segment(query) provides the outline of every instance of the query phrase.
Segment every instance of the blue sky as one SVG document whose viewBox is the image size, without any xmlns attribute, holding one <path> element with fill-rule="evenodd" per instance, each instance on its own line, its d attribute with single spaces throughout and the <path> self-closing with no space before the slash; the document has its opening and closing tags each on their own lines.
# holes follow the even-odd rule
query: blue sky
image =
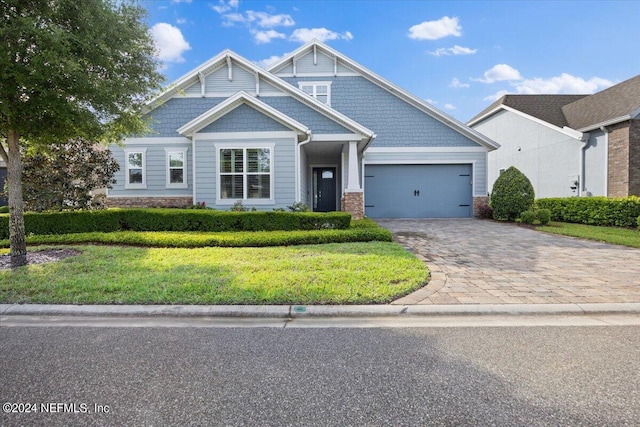
<svg viewBox="0 0 640 427">
<path fill-rule="evenodd" d="M 468 120 L 504 93 L 593 93 L 640 73 L 640 1 L 332 1 L 150 0 L 145 4 L 149 21 L 168 84 L 226 48 L 263 66 L 292 51 L 314 36 L 362 65 L 462 121 Z"/>
</svg>

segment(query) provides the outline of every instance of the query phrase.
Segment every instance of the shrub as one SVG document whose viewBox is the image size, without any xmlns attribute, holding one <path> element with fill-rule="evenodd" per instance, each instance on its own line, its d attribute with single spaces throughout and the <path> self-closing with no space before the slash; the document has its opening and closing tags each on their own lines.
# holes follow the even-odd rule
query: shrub
<svg viewBox="0 0 640 427">
<path fill-rule="evenodd" d="M 352 216 L 344 212 L 321 213 L 313 212 L 296 213 L 286 212 L 236 212 L 190 209 L 152 209 L 113 209 L 98 211 L 84 211 L 41 213 L 25 213 L 25 225 L 26 233 L 36 235 L 93 232 L 109 232 L 121 230 L 144 231 L 195 231 L 206 232 L 239 231 L 308 230 L 333 229 L 348 229 Z M 9 214 L 1 214 L 0 219 L 0 239 L 8 238 L 8 230 Z"/>
<path fill-rule="evenodd" d="M 301 202 L 297 202 L 287 207 L 291 212 L 309 212 L 310 208 L 305 204 Z"/>
<path fill-rule="evenodd" d="M 522 212 L 520 216 L 520 219 L 522 223 L 529 224 L 534 224 L 537 218 L 536 213 L 535 211 L 531 210 L 527 210 L 523 212 Z"/>
<path fill-rule="evenodd" d="M 538 209 L 536 212 L 536 217 L 540 224 L 541 225 L 546 225 L 550 222 L 551 216 L 551 211 L 548 209 Z"/>
<path fill-rule="evenodd" d="M 7 206 L 0 206 L 0 213 L 9 213 L 9 207 Z"/>
<path fill-rule="evenodd" d="M 185 209 L 212 209 L 214 208 L 207 207 L 205 202 L 203 201 L 201 202 L 196 202 L 196 204 L 189 206 Z"/>
<path fill-rule="evenodd" d="M 627 227 L 631 228 L 637 226 L 637 219 L 640 214 L 640 198 L 635 196 L 624 198 L 586 197 L 556 198 L 546 198 L 537 200 L 536 203 L 539 208 L 550 209 L 551 220 L 572 223 L 580 223 L 589 225 L 610 226 Z"/>
<path fill-rule="evenodd" d="M 242 201 L 241 200 L 237 200 L 230 209 L 230 211 L 237 212 L 244 212 L 249 211 L 249 208 L 248 208 L 244 206 Z"/>
<path fill-rule="evenodd" d="M 638 216 L 637 221 L 638 229 L 640 229 L 640 216 Z"/>
<path fill-rule="evenodd" d="M 488 202 L 483 200 L 483 201 L 478 202 L 476 216 L 481 219 L 493 219 L 493 211 L 491 207 Z"/>
<path fill-rule="evenodd" d="M 528 178 L 517 169 L 512 166 L 500 175 L 494 184 L 491 196 L 491 206 L 494 218 L 503 221 L 512 221 L 519 217 L 522 212 L 532 209 L 534 202 L 535 196 L 533 188 Z"/>
</svg>

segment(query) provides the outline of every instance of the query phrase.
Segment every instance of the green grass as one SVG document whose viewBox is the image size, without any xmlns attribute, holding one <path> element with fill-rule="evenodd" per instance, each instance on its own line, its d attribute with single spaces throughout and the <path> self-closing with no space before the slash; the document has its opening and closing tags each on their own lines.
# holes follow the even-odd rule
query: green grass
<svg viewBox="0 0 640 427">
<path fill-rule="evenodd" d="M 356 304 L 389 302 L 423 285 L 429 273 L 424 264 L 395 242 L 370 242 L 261 248 L 145 248 L 110 246 L 74 246 L 83 254 L 56 262 L 0 271 L 0 303 L 138 304 Z"/>
<path fill-rule="evenodd" d="M 604 242 L 618 245 L 622 245 L 636 248 L 640 248 L 640 231 L 632 229 L 614 227 L 596 226 L 580 224 L 556 222 L 551 222 L 549 225 L 536 227 L 539 230 L 551 233 Z"/>
</svg>

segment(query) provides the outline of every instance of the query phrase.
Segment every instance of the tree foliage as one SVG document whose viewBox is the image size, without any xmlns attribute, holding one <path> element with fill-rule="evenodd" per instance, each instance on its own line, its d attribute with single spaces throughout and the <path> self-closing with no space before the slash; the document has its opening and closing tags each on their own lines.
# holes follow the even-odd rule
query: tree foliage
<svg viewBox="0 0 640 427">
<path fill-rule="evenodd" d="M 516 168 L 512 166 L 502 173 L 494 183 L 490 204 L 493 211 L 493 217 L 498 220 L 508 221 L 512 221 L 520 217 L 521 212 L 533 209 L 535 195 L 534 190 L 530 181 L 523 173 Z"/>
<path fill-rule="evenodd" d="M 0 0 L 0 136 L 0 155 L 7 164 L 9 185 L 10 233 L 12 264 L 17 265 L 26 262 L 26 248 L 24 236 L 21 153 L 27 140 L 32 149 L 43 150 L 55 142 L 80 137 L 94 141 L 116 141 L 126 135 L 138 133 L 144 130 L 141 112 L 149 96 L 159 88 L 162 77 L 159 73 L 152 39 L 144 20 L 145 10 L 130 0 Z"/>
<path fill-rule="evenodd" d="M 103 208 L 103 199 L 94 195 L 93 191 L 104 188 L 110 188 L 115 183 L 114 174 L 119 170 L 119 166 L 108 149 L 80 138 L 65 143 L 51 146 L 47 152 L 31 152 L 24 155 L 23 170 L 23 196 L 26 210 L 31 211 L 89 209 Z"/>
</svg>

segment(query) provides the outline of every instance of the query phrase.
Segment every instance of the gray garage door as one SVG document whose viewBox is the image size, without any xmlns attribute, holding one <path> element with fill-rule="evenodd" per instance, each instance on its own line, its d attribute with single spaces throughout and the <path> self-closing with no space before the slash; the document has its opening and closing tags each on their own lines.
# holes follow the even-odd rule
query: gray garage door
<svg viewBox="0 0 640 427">
<path fill-rule="evenodd" d="M 365 165 L 365 214 L 371 218 L 449 218 L 472 217 L 472 168 L 470 164 L 450 165 Z"/>
</svg>

